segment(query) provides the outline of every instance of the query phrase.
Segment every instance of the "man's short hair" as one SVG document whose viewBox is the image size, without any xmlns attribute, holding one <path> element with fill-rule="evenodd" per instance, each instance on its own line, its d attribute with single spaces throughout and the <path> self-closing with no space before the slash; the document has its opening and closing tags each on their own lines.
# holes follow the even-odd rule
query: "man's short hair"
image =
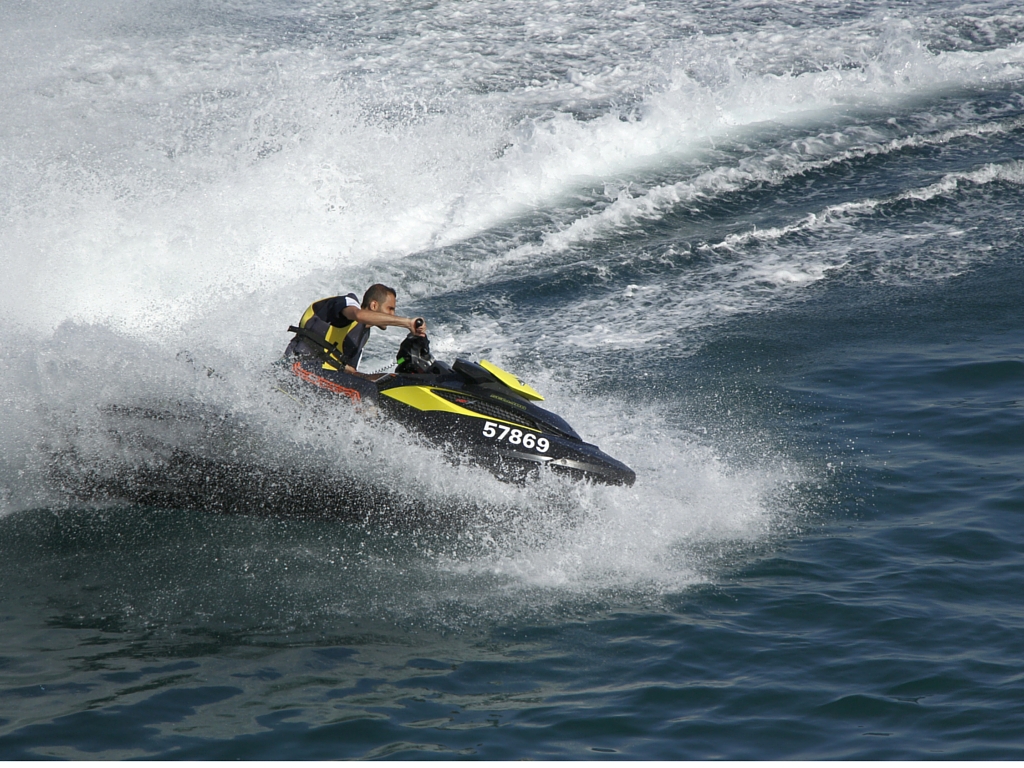
<svg viewBox="0 0 1024 768">
<path fill-rule="evenodd" d="M 397 292 L 392 288 L 382 284 L 378 283 L 369 287 L 363 295 L 361 306 L 364 309 L 368 309 L 371 302 L 375 301 L 382 305 L 388 295 L 394 295 L 397 301 Z"/>
</svg>

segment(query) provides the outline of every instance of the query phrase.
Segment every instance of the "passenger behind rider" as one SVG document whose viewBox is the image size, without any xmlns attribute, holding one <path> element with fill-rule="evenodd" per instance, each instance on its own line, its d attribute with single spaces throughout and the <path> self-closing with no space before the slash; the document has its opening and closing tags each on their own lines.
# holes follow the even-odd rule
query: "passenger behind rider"
<svg viewBox="0 0 1024 768">
<path fill-rule="evenodd" d="M 396 315 L 397 293 L 394 289 L 379 283 L 368 287 L 360 303 L 354 293 L 318 300 L 306 309 L 300 321 L 301 327 L 322 335 L 341 351 L 345 372 L 360 376 L 365 376 L 356 370 L 371 329 L 376 327 L 382 330 L 390 326 L 404 327 L 417 336 L 426 336 L 426 324 L 423 318 L 409 318 Z M 311 351 L 305 341 L 297 337 L 289 345 L 284 354 L 303 354 Z M 337 370 L 335 366 L 324 361 L 323 368 Z"/>
</svg>

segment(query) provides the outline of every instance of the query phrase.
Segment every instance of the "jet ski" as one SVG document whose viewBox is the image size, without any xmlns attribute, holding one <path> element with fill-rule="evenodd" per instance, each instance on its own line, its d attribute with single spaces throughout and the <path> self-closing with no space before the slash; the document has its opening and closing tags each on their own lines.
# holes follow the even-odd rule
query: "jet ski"
<svg viewBox="0 0 1024 768">
<path fill-rule="evenodd" d="M 597 483 L 631 486 L 635 480 L 635 471 L 584 440 L 563 418 L 536 405 L 545 399 L 527 383 L 485 359 L 475 363 L 460 358 L 449 364 L 432 358 L 427 337 L 410 334 L 400 347 L 395 371 L 370 377 L 346 373 L 340 349 L 316 329 L 292 327 L 287 330 L 296 335 L 280 363 L 281 381 L 287 392 L 375 408 L 378 412 L 438 444 L 491 470 L 499 479 L 517 481 L 546 470 Z"/>
</svg>

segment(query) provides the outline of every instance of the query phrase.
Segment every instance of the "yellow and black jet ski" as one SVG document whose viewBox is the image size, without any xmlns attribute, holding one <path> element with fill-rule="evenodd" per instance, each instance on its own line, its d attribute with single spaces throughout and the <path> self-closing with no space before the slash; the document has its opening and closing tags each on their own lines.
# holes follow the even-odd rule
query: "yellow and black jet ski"
<svg viewBox="0 0 1024 768">
<path fill-rule="evenodd" d="M 297 336 L 280 364 L 291 391 L 315 392 L 318 396 L 374 406 L 386 416 L 442 445 L 449 446 L 487 468 L 501 479 L 519 480 L 543 468 L 575 477 L 605 484 L 633 485 L 636 475 L 628 466 L 602 452 L 598 447 L 584 441 L 564 419 L 536 405 L 545 398 L 514 375 L 485 360 L 476 363 L 457 358 L 451 365 L 432 359 L 427 337 L 410 334 L 399 349 L 396 371 L 369 378 L 345 373 L 340 350 L 315 330 L 291 326 L 288 330 Z"/>
</svg>

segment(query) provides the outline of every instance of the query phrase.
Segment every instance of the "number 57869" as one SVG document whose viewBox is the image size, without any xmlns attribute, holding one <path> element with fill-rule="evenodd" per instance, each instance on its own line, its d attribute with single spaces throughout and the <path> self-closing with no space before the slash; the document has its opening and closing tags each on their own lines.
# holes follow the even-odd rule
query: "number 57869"
<svg viewBox="0 0 1024 768">
<path fill-rule="evenodd" d="M 550 447 L 550 441 L 544 437 L 538 437 L 531 432 L 527 432 L 504 424 L 486 421 L 483 430 L 483 436 L 490 438 L 495 438 L 498 442 L 505 441 L 512 445 L 519 445 L 528 449 L 535 449 L 540 453 L 546 453 Z"/>
</svg>

